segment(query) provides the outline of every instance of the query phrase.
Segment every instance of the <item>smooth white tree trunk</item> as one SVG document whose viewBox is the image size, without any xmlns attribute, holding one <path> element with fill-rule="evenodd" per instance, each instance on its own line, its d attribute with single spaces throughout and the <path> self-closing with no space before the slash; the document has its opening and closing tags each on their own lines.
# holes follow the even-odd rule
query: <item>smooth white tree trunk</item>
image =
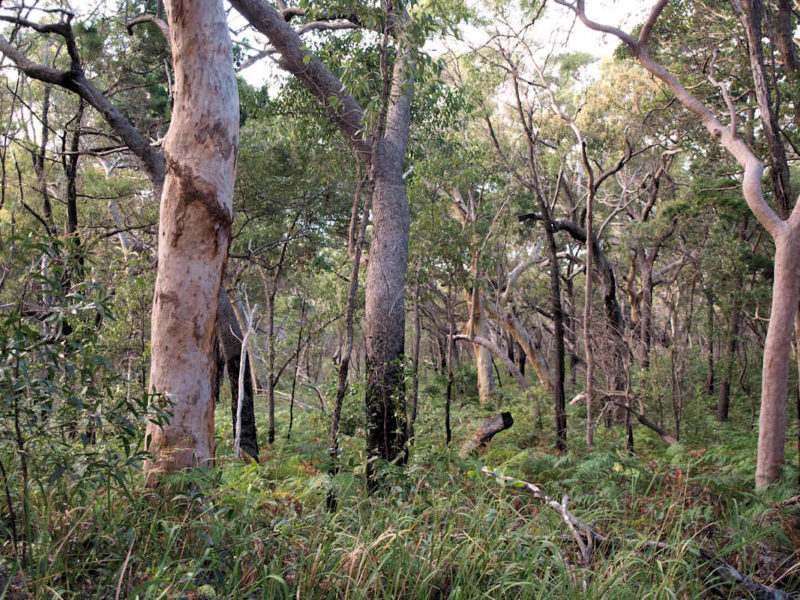
<svg viewBox="0 0 800 600">
<path fill-rule="evenodd" d="M 229 247 L 236 157 L 238 145 L 238 95 L 226 18 L 221 0 L 166 0 L 175 80 L 172 120 L 165 142 L 166 176 L 161 200 L 157 276 L 153 303 L 152 330 L 151 388 L 156 403 L 159 397 L 168 397 L 172 416 L 162 426 L 149 421 L 147 427 L 148 447 L 153 456 L 146 466 L 152 483 L 154 474 L 214 463 L 214 422 L 213 385 L 215 365 L 213 345 L 218 297 L 223 269 Z"/>
<path fill-rule="evenodd" d="M 762 400 L 759 421 L 759 434 L 756 479 L 756 487 L 761 488 L 776 480 L 780 476 L 784 460 L 785 452 L 788 387 L 792 333 L 800 294 L 798 274 L 800 270 L 800 234 L 795 228 L 787 227 L 783 234 L 776 236 L 773 292 L 769 326 L 765 343 L 762 371 Z"/>
<path fill-rule="evenodd" d="M 496 393 L 492 356 L 491 352 L 486 346 L 472 340 L 473 349 L 475 354 L 478 382 L 479 400 L 482 405 L 492 399 Z M 484 299 L 481 294 L 476 294 L 476 307 L 472 307 L 473 295 L 466 289 L 467 301 L 472 319 L 467 329 L 470 335 L 488 340 L 491 338 Z"/>
</svg>

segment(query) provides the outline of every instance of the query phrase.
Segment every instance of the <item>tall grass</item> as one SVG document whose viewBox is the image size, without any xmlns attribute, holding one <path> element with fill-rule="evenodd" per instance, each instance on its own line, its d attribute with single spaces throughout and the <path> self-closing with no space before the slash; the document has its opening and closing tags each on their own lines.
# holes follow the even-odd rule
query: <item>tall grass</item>
<svg viewBox="0 0 800 600">
<path fill-rule="evenodd" d="M 226 409 L 219 407 L 218 466 L 174 476 L 158 493 L 143 488 L 140 473 L 129 468 L 118 484 L 90 489 L 65 480 L 59 490 L 31 489 L 29 501 L 38 523 L 29 548 L 35 562 L 23 571 L 7 543 L 2 543 L 2 559 L 34 598 L 229 598 L 234 599 L 273 598 L 450 598 L 691 598 L 707 596 L 715 584 L 696 547 L 711 547 L 742 571 L 768 582 L 780 578 L 784 589 L 800 589 L 797 567 L 797 513 L 770 504 L 793 493 L 788 483 L 759 496 L 752 493 L 752 436 L 731 424 L 719 443 L 704 451 L 705 439 L 665 450 L 658 440 L 637 429 L 638 457 L 626 454 L 620 430 L 599 430 L 598 449 L 589 454 L 575 435 L 571 455 L 558 455 L 548 446 L 549 432 L 537 432 L 531 408 L 510 397 L 502 404 L 515 414 L 515 427 L 499 435 L 489 452 L 473 460 L 458 460 L 455 449 L 446 448 L 435 398 L 427 398 L 408 469 L 386 467 L 387 486 L 381 495 L 367 498 L 363 481 L 363 447 L 358 426 L 343 441 L 343 471 L 332 483 L 326 474 L 325 421 L 316 413 L 298 414 L 291 442 L 282 436 L 264 452 L 261 466 L 232 461 Z M 479 472 L 480 464 L 489 464 L 508 474 L 540 484 L 557 499 L 568 493 L 570 510 L 598 531 L 626 542 L 612 548 L 595 548 L 591 568 L 581 567 L 570 536 L 557 515 L 517 487 L 500 485 Z M 463 440 L 484 412 L 469 403 L 455 411 L 455 440 Z M 329 486 L 335 485 L 340 508 L 333 515 L 325 509 Z M 654 552 L 647 543 L 664 542 L 668 548 Z M 719 593 L 736 597 L 732 591 L 718 586 Z"/>
</svg>

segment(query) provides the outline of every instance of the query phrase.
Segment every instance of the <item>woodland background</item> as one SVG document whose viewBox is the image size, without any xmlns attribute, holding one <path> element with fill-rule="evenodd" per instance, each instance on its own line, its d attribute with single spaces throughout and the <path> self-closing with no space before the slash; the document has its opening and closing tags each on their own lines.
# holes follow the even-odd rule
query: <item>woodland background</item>
<svg viewBox="0 0 800 600">
<path fill-rule="evenodd" d="M 179 21 L 158 1 L 63 2 L 1 5 L 0 137 L 0 598 L 67 598 L 787 598 L 800 593 L 800 397 L 794 329 L 798 300 L 800 68 L 796 34 L 800 8 L 789 0 L 661 0 L 631 33 L 608 31 L 617 48 L 607 59 L 571 50 L 564 40 L 594 27 L 581 2 L 302 1 L 297 6 L 242 0 L 224 6 L 232 41 L 231 75 L 261 60 L 275 63 L 263 87 L 238 77 L 238 146 L 229 246 L 218 306 L 211 307 L 213 350 L 205 373 L 215 373 L 210 465 L 170 473 L 146 444 L 145 427 L 168 429 L 180 407 L 150 376 L 158 357 L 151 322 L 159 250 L 159 197 L 174 168 L 162 152 L 182 88 L 167 38 Z"/>
</svg>

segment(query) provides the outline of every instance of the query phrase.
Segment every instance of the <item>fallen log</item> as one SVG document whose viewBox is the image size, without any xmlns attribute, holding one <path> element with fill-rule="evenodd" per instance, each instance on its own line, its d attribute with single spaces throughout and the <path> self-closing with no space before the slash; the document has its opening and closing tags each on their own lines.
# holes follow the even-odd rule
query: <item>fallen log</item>
<svg viewBox="0 0 800 600">
<path fill-rule="evenodd" d="M 627 411 L 636 418 L 638 422 L 658 434 L 661 439 L 669 446 L 677 443 L 677 439 L 662 428 L 650 421 L 643 415 L 627 404 L 615 401 L 612 401 L 608 403 L 618 407 L 619 407 Z"/>
<path fill-rule="evenodd" d="M 500 474 L 483 465 L 482 472 L 504 483 L 511 483 L 523 488 L 536 498 L 543 501 L 547 506 L 558 514 L 567 526 L 580 550 L 582 564 L 587 567 L 591 564 L 592 548 L 596 545 L 605 544 L 615 546 L 626 545 L 637 545 L 641 548 L 657 550 L 673 550 L 671 546 L 662 542 L 647 541 L 643 545 L 641 540 L 625 538 L 613 538 L 604 536 L 574 516 L 567 508 L 568 497 L 566 495 L 561 503 L 550 497 L 537 485 Z M 751 598 L 761 600 L 797 600 L 796 596 L 773 587 L 761 584 L 742 574 L 716 553 L 703 547 L 696 547 L 697 554 L 705 561 L 712 575 L 718 577 L 725 585 L 741 587 Z"/>
<path fill-rule="evenodd" d="M 463 457 L 467 457 L 472 453 L 484 449 L 492 438 L 498 433 L 511 427 L 514 421 L 510 412 L 502 412 L 485 419 L 477 429 L 473 433 L 470 439 L 465 442 L 462 446 L 459 453 Z"/>
</svg>

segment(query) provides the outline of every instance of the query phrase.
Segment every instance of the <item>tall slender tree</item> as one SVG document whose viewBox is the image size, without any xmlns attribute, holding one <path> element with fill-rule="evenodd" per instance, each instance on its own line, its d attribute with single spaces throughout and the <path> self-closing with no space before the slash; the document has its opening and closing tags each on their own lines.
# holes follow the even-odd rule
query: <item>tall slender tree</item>
<svg viewBox="0 0 800 600">
<path fill-rule="evenodd" d="M 151 342 L 151 390 L 170 398 L 172 415 L 166 424 L 149 423 L 147 429 L 152 460 L 146 466 L 151 474 L 213 463 L 214 456 L 213 346 L 220 284 L 229 246 L 239 119 L 238 95 L 225 11 L 220 0 L 167 0 L 167 10 L 175 79 L 172 121 L 164 145 L 166 175 L 160 210 L 158 270 L 153 303 Z"/>
</svg>

